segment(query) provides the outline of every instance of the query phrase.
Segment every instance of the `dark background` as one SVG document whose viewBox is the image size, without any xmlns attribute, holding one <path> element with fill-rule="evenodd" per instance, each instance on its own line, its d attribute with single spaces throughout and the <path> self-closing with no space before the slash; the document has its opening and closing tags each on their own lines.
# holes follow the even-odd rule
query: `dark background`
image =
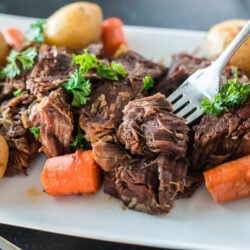
<svg viewBox="0 0 250 250">
<path fill-rule="evenodd" d="M 212 25 L 227 19 L 234 19 L 239 18 L 248 19 L 250 15 L 250 0 L 157 0 L 99 0 L 91 2 L 97 3 L 103 8 L 104 17 L 116 16 L 121 18 L 126 25 L 136 25 L 160 27 L 184 29 L 207 30 Z M 34 230 L 24 229 L 0 224 L 0 235 L 8 239 L 23 249 L 45 250 L 49 249 L 54 250 L 67 250 L 71 249 L 78 250 L 142 250 L 155 250 L 158 248 L 149 248 L 141 246 L 137 246 L 99 241 L 42 232 Z M 47 17 L 60 7 L 74 1 L 60 0 L 0 0 L 0 13 L 4 13 L 44 18 Z"/>
<path fill-rule="evenodd" d="M 95 0 L 94 2 L 99 4 L 102 8 L 105 17 L 116 16 L 122 18 L 127 25 L 136 25 L 153 26 L 173 28 L 206 30 L 214 23 L 233 18 L 249 18 L 250 12 L 250 0 Z M 46 18 L 56 10 L 66 4 L 75 1 L 63 0 L 0 0 L 0 12 L 5 13 L 29 16 Z"/>
</svg>

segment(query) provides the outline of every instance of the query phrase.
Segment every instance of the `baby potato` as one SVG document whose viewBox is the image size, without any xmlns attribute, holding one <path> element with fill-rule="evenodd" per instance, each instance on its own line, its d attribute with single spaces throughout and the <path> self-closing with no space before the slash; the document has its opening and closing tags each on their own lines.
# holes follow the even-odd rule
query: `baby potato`
<svg viewBox="0 0 250 250">
<path fill-rule="evenodd" d="M 4 38 L 4 37 L 0 31 L 0 66 L 4 66 L 6 63 L 6 59 L 8 55 L 9 51 L 9 48 Z"/>
<path fill-rule="evenodd" d="M 236 19 L 234 20 L 228 20 L 217 24 L 211 27 L 207 34 L 206 45 L 206 49 L 209 57 L 215 58 L 215 57 L 219 56 L 222 52 L 230 43 L 235 37 L 243 27 L 248 20 Z M 236 66 L 244 70 L 248 74 L 250 74 L 250 38 L 248 38 L 235 53 L 232 57 L 229 62 L 230 65 Z"/>
<path fill-rule="evenodd" d="M 7 167 L 9 155 L 9 148 L 6 140 L 0 133 L 0 179 L 2 178 L 4 174 Z"/>
<path fill-rule="evenodd" d="M 76 2 L 65 6 L 61 8 L 53 14 L 48 18 L 44 28 L 45 43 L 60 46 L 66 46 L 74 50 L 83 49 L 88 45 L 92 43 L 100 41 L 101 31 L 101 27 L 103 16 L 101 8 L 96 4 L 88 2 Z"/>
</svg>

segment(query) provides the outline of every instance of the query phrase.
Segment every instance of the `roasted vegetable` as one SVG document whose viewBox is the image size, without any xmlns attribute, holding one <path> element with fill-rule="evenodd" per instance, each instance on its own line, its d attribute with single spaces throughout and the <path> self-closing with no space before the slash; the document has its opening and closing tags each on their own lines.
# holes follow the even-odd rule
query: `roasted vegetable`
<svg viewBox="0 0 250 250">
<path fill-rule="evenodd" d="M 0 31 L 0 66 L 4 66 L 5 65 L 7 61 L 7 57 L 9 52 L 9 48 L 7 43 L 4 37 Z"/>
<path fill-rule="evenodd" d="M 240 198 L 250 196 L 250 155 L 248 155 L 239 159 L 225 163 L 214 168 L 206 171 L 204 173 L 205 180 L 206 186 L 208 190 L 211 194 L 214 200 L 219 203 L 223 203 Z"/>
<path fill-rule="evenodd" d="M 75 194 L 86 193 L 92 193 L 98 191 L 101 185 L 101 170 L 97 165 L 94 160 L 93 154 L 91 150 L 77 150 L 75 153 L 51 158 L 47 159 L 41 176 L 44 189 L 47 194 L 56 196 L 59 195 Z"/>
<path fill-rule="evenodd" d="M 44 27 L 45 42 L 49 44 L 61 46 L 66 46 L 70 48 L 75 50 L 84 48 L 91 43 L 97 42 L 100 40 L 101 30 L 101 25 L 103 17 L 101 8 L 97 5 L 93 3 L 85 2 L 77 2 L 65 6 L 60 9 L 47 19 L 47 21 Z"/>
<path fill-rule="evenodd" d="M 12 47 L 13 48 L 18 51 L 22 49 L 24 44 L 25 39 L 25 35 L 22 32 L 22 31 L 16 28 L 8 28 L 2 31 L 3 35 L 8 45 Z"/>
<path fill-rule="evenodd" d="M 113 17 L 107 19 L 103 21 L 102 26 L 102 36 L 103 48 L 105 55 L 109 57 L 113 57 L 119 49 L 122 46 L 126 46 L 127 43 L 123 32 L 123 22 L 119 18 Z"/>
<path fill-rule="evenodd" d="M 9 155 L 9 148 L 6 140 L 3 135 L 0 135 L 0 180 L 4 175 L 5 171 L 7 167 Z"/>
<path fill-rule="evenodd" d="M 230 43 L 247 22 L 247 20 L 229 20 L 222 22 L 212 26 L 208 32 L 206 42 L 206 49 L 209 56 L 213 58 L 221 54 L 222 52 Z M 232 57 L 229 63 L 234 66 L 236 66 L 242 69 L 247 73 L 250 74 L 250 38 L 248 38 L 236 52 Z"/>
</svg>

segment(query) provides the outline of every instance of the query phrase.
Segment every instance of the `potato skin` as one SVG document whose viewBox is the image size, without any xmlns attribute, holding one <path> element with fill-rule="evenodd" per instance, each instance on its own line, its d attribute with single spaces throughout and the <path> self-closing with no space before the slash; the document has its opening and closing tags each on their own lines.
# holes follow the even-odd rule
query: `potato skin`
<svg viewBox="0 0 250 250">
<path fill-rule="evenodd" d="M 0 66 L 4 66 L 6 64 L 6 60 L 9 53 L 9 47 L 6 42 L 4 38 L 4 37 L 0 31 Z"/>
<path fill-rule="evenodd" d="M 53 14 L 48 18 L 46 23 L 44 29 L 45 42 L 52 45 L 62 46 L 66 46 L 71 49 L 76 50 L 82 49 L 91 43 L 97 42 L 100 40 L 101 32 L 101 25 L 103 17 L 102 11 L 100 7 L 94 3 L 84 2 L 76 2 L 65 6 L 61 8 Z"/>
<path fill-rule="evenodd" d="M 207 34 L 206 45 L 206 49 L 209 57 L 215 58 L 215 57 L 219 56 L 222 52 L 229 44 L 239 32 L 243 27 L 248 20 L 236 19 L 234 20 L 228 20 L 217 24 L 211 27 Z M 250 39 L 249 37 L 235 53 L 228 63 L 231 65 L 236 66 L 242 69 L 250 76 Z"/>
<path fill-rule="evenodd" d="M 2 178 L 4 174 L 7 167 L 9 155 L 9 148 L 5 138 L 0 133 L 0 179 Z"/>
</svg>

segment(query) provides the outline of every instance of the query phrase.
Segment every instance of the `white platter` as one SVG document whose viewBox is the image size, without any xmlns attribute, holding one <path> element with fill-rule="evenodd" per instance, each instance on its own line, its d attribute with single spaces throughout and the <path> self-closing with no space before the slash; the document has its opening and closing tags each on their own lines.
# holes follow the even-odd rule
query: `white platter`
<svg viewBox="0 0 250 250">
<path fill-rule="evenodd" d="M 45 157 L 41 156 L 33 162 L 28 176 L 19 176 L 12 178 L 4 178 L 0 183 L 0 223 L 64 234 L 89 238 L 159 247 L 185 249 L 211 249 L 215 250 L 250 249 L 250 199 L 245 199 L 223 205 L 216 205 L 204 187 L 200 188 L 191 199 L 176 200 L 176 206 L 168 216 L 154 216 L 132 211 L 124 208 L 118 200 L 112 199 L 101 191 L 95 195 L 87 196 L 70 196 L 57 198 L 51 197 L 43 193 L 40 178 L 40 174 Z M 156 60 L 164 59 L 166 63 L 170 61 L 170 54 L 184 51 L 191 52 L 203 47 L 206 34 L 203 32 L 135 27 L 125 27 L 126 36 L 130 47 L 147 57 Z M 12 26 L 26 30 L 32 19 L 0 14 L 0 29 Z"/>
</svg>

